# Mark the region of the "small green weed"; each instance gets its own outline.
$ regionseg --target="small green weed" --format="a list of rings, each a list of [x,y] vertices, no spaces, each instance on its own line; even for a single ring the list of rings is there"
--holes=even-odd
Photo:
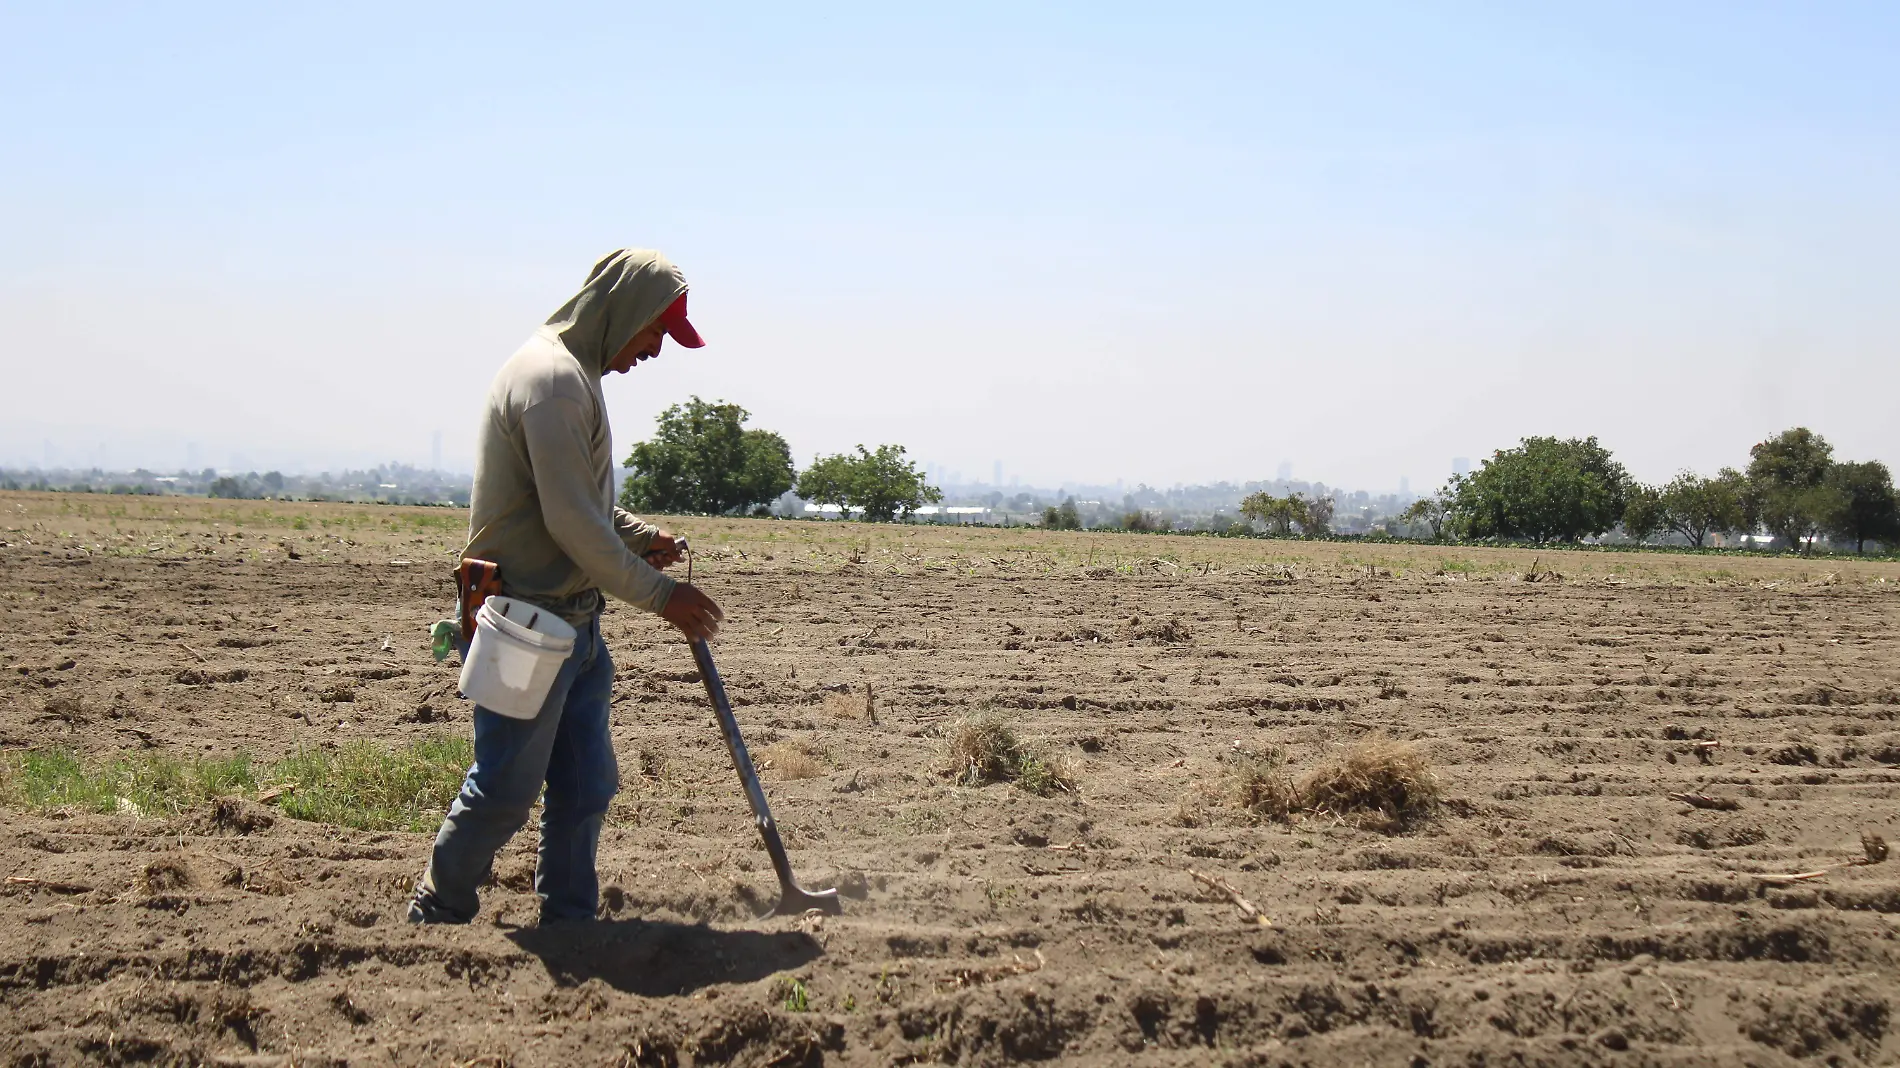
[[[950,770],[958,785],[977,786],[998,782],[1011,782],[1024,791],[1041,796],[1075,789],[1075,774],[1067,761],[1049,756],[1025,745],[997,712],[989,711],[961,720],[951,732],[949,747]]]
[[[791,978],[781,980],[778,987],[779,992],[782,996],[782,1007],[786,1012],[797,1013],[809,1012],[809,995],[807,987],[801,980]]]
[[[941,832],[948,824],[948,814],[941,807],[933,805],[920,805],[907,808],[899,812],[895,822],[904,833],[912,837]]]
[[[1073,770],[1066,761],[1024,752],[1018,755],[1016,786],[1026,792],[1045,797],[1055,793],[1073,791],[1075,784],[1075,776]]]
[[[990,912],[997,912],[1005,905],[1010,903],[1017,897],[1018,889],[1014,886],[1007,885],[1001,886],[991,884],[985,886],[984,892]]]

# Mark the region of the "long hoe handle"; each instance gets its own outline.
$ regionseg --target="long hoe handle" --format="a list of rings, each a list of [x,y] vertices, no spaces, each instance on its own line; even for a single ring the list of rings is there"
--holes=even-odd
[[[743,786],[758,829],[771,860],[781,888],[780,901],[766,916],[802,914],[810,908],[836,915],[843,910],[836,890],[806,891],[796,883],[782,842],[707,644],[703,639],[693,639],[690,644],[703,682],[713,705],[731,758]]]

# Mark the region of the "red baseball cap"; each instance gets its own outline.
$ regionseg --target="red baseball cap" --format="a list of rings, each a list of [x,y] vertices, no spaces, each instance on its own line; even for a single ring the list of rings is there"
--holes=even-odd
[[[703,348],[706,343],[687,318],[687,294],[683,293],[661,313],[659,319],[667,333],[676,343],[686,348]]]

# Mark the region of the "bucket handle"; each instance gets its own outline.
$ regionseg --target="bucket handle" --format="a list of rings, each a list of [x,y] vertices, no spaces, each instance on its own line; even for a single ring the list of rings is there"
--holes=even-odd
[[[530,619],[527,624],[528,629],[534,629],[539,617],[539,612],[537,611]]]
[[[538,608],[530,618],[526,625],[528,629],[533,630],[538,622],[540,612]],[[502,607],[499,614],[505,618],[508,618],[508,612],[512,605]]]

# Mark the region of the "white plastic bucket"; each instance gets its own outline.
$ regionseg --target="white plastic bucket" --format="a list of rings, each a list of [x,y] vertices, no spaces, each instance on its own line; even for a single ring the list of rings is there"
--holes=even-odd
[[[501,596],[489,596],[476,614],[476,630],[462,666],[459,684],[462,694],[483,708],[514,719],[537,718],[564,660],[572,653],[577,631],[556,613],[527,602]]]

